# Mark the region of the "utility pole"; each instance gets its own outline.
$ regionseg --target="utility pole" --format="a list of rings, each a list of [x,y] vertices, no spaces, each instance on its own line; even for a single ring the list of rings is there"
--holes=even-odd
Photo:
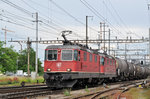
[[[144,65],[146,65],[146,55],[144,55]]]
[[[6,46],[7,36],[7,32],[15,32],[7,29],[6,30],[6,25],[5,28],[3,28],[1,29],[5,31],[5,48]]]
[[[22,44],[19,42],[18,42],[21,47],[20,52],[22,52]]]
[[[149,65],[150,63],[150,27],[149,29]],[[150,4],[148,4],[148,10],[150,10],[150,6],[149,8]],[[149,15],[150,17],[150,13],[149,11]],[[150,19],[149,18],[149,20],[150,20]]]
[[[100,21],[100,38],[102,41],[102,23]]]
[[[100,30],[99,34],[100,32],[99,36],[99,40],[102,40],[102,23],[100,21]],[[98,43],[98,48],[100,51],[100,43]]]
[[[104,22],[103,25],[103,33],[104,45],[104,52],[105,50],[105,34],[106,30],[105,32],[105,26],[106,26]]]
[[[150,62],[150,27],[149,29],[149,64]]]
[[[127,59],[126,56],[127,58],[126,52],[127,48],[126,50],[126,42],[125,45],[125,60]]]
[[[88,47],[88,17],[94,17],[92,16],[86,16],[86,47]]]
[[[38,42],[36,42],[36,77],[38,73]],[[36,41],[38,41],[38,13],[36,11]]]
[[[108,46],[109,56],[110,54],[110,28],[109,30],[109,36],[108,34],[109,41]]]
[[[100,33],[99,35],[100,31],[98,31],[98,40],[100,40]],[[100,41],[98,44],[98,50],[100,50]]]
[[[27,47],[28,59],[28,69],[27,67],[28,73],[28,78],[30,75],[30,50],[31,42],[29,40],[29,36],[27,42]]]
[[[36,11],[35,16],[36,14],[36,20],[32,22],[36,22],[36,50],[35,61],[35,65],[36,77],[38,73],[38,21],[39,23],[38,17],[38,13]]]
[[[115,49],[114,51],[112,47],[112,49],[114,54],[114,58],[116,56],[115,52],[116,53]]]
[[[86,16],[86,48],[88,45],[87,40],[88,42],[88,16]]]

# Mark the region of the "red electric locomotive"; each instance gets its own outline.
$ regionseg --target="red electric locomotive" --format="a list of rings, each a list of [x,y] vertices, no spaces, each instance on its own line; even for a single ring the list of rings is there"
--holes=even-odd
[[[88,83],[97,84],[102,82],[107,79],[124,80],[131,78],[140,77],[147,77],[150,73],[149,68],[146,73],[145,70],[146,72],[145,68],[143,68],[143,73],[140,73],[141,71],[136,70],[136,65],[134,64],[129,63],[126,61],[116,58],[116,59],[113,57],[109,55],[100,53],[98,51],[87,48],[87,47],[80,44],[74,44],[69,41],[66,39],[64,34],[62,35],[65,40],[63,45],[52,45],[47,47],[45,51],[44,73],[44,78],[48,87],[54,87],[58,88],[63,87],[72,87],[76,84],[84,85]]]
[[[46,84],[50,87],[71,87],[76,83],[80,82],[81,83],[86,82],[90,83],[97,82],[97,83],[102,81],[102,79],[107,78],[111,78],[116,77],[116,62],[114,58],[110,56],[103,54],[98,53],[98,52],[81,45],[77,44],[72,44],[67,40],[65,38],[64,45],[56,45],[48,46],[45,51],[45,57],[44,72],[44,77],[46,81]]]

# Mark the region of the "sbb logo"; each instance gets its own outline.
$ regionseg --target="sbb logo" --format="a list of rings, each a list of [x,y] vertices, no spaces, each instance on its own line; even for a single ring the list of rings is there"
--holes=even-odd
[[[60,63],[56,63],[57,68],[60,68],[62,64],[63,63],[58,62]]]

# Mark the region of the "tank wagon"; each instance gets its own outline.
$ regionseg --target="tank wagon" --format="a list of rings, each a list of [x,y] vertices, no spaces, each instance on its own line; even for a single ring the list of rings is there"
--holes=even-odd
[[[134,64],[118,58],[113,57],[104,53],[100,53],[97,51],[89,48],[80,44],[74,44],[68,41],[63,34],[62,36],[63,36],[65,40],[63,45],[54,45],[48,46],[45,50],[44,72],[44,78],[48,87],[53,87],[57,88],[66,87],[72,87],[77,84],[79,85],[83,85],[92,83],[93,84],[97,84],[101,83],[105,80],[116,80],[114,81],[124,80],[139,79],[146,78],[149,74],[150,76],[150,69]]]

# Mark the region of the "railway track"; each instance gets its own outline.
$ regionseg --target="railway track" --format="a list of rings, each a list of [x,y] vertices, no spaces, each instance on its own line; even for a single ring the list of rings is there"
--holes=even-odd
[[[22,88],[22,86],[11,86],[7,87],[0,87],[0,91],[2,89],[12,89],[13,87],[13,89],[17,88],[15,89],[20,88]],[[42,86],[46,86],[46,84],[38,84],[34,85],[29,85],[23,86],[27,88],[28,87],[33,87]]]
[[[106,88],[103,90],[98,91],[83,95],[78,96],[73,98],[74,99],[108,99],[106,98],[117,93],[117,92],[121,92],[120,93],[117,98],[118,99],[120,99],[122,93],[123,93],[131,88],[135,87],[143,83],[144,81],[145,80],[141,80],[139,81],[132,81],[126,82],[128,81],[124,82],[122,83],[124,84],[118,84],[114,86],[113,86],[110,88]],[[150,80],[147,80],[148,84],[150,81]]]
[[[60,93],[63,97],[62,92],[63,94],[63,90],[52,90],[45,85],[32,85],[34,86],[29,85],[31,86],[19,87],[0,87],[0,99],[23,99],[29,97],[33,97],[49,95],[50,96],[52,95],[53,96],[57,94],[59,95]],[[98,98],[103,99],[101,98],[100,97],[107,97],[114,94],[119,91],[120,91],[120,94],[118,95],[118,99],[120,99],[121,95],[121,93],[126,92],[124,91],[130,88],[134,87],[140,84],[142,84],[145,79],[143,80],[132,81],[128,81],[112,83],[108,84],[112,87],[106,88],[102,89],[104,90],[93,92],[94,93],[89,93],[85,95],[76,95],[76,97],[72,97],[70,98],[77,99],[96,99]],[[82,88],[75,88],[77,89],[73,89],[72,91],[78,91]],[[70,99],[68,96],[66,99]],[[101,86],[103,87],[102,84]],[[102,98],[104,99],[106,98]]]
[[[44,87],[46,87],[46,85],[45,84],[42,84],[38,85],[30,85],[22,87],[23,86],[18,86],[4,87],[0,87],[0,94],[4,93],[15,92],[25,90],[36,89]]]
[[[117,99],[121,99],[122,94],[126,92],[130,89],[134,87],[135,86],[127,86],[129,87],[125,88],[124,89],[117,97]],[[149,86],[150,84],[150,79],[147,84],[143,85],[145,86]],[[139,85],[139,84],[138,83],[138,85]]]
[[[45,85],[32,85],[34,86],[29,85],[31,86],[19,87],[4,87],[2,88],[1,86],[0,91],[0,99],[22,99],[28,97],[35,97],[39,96],[46,95],[54,94],[55,91],[55,94],[61,93],[63,91],[59,90],[52,90]]]

